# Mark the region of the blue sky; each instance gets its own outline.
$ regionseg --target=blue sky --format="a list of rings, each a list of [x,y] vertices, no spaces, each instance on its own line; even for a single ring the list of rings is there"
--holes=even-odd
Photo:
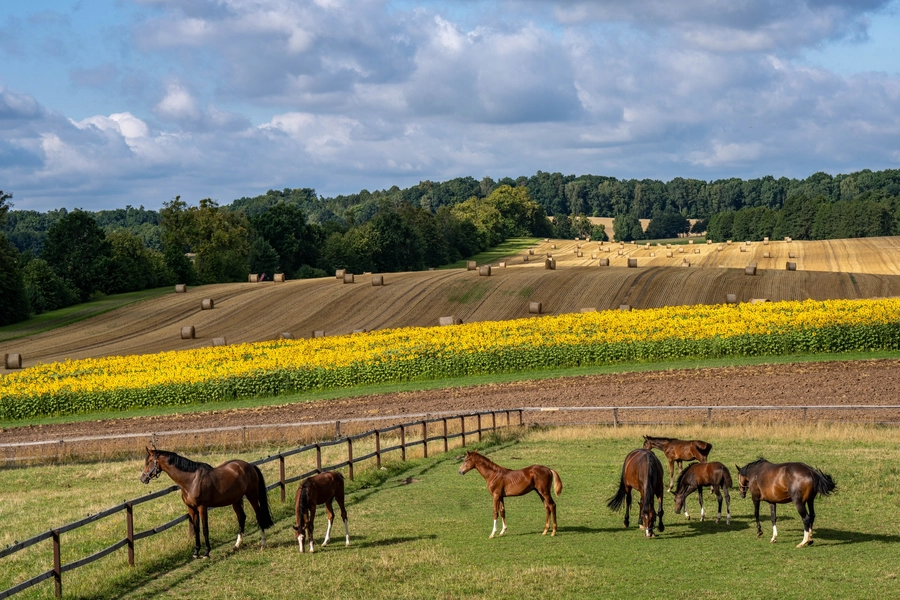
[[[13,193],[15,209],[157,207],[177,195],[192,203],[209,196],[223,204],[273,188],[310,187],[327,196],[469,175],[479,178],[530,175],[539,170],[667,180],[679,176],[712,179],[770,175],[802,178],[821,170],[832,174],[900,167],[900,0],[534,0],[431,2],[368,0],[35,0],[0,3],[0,189]]]

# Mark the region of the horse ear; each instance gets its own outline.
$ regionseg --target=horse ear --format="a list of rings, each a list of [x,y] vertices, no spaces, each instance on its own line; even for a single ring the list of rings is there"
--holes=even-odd
[[[150,449],[145,446],[145,450],[147,455],[150,456],[151,452],[150,453]]]
[[[735,466],[738,472],[740,473],[741,469],[741,467],[739,465],[735,464]]]

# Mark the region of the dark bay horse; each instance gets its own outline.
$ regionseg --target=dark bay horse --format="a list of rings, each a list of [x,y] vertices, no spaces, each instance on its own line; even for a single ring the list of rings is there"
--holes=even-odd
[[[670,470],[670,481],[668,491],[672,491],[674,478],[674,466],[677,461],[680,475],[683,471],[682,462],[696,460],[701,463],[706,462],[713,445],[701,440],[683,440],[672,438],[645,436],[643,448],[647,450],[658,449],[662,451],[668,459]]]
[[[774,464],[762,458],[738,468],[740,492],[740,497],[744,498],[749,489],[754,503],[754,511],[757,528],[757,538],[762,536],[759,514],[761,499],[770,503],[773,534],[770,541],[774,543],[777,537],[776,514],[776,504],[793,502],[803,522],[804,536],[798,548],[813,544],[812,529],[815,519],[814,500],[817,494],[827,496],[836,489],[836,485],[830,475],[800,462]]]
[[[209,558],[210,550],[207,509],[231,505],[237,515],[239,532],[234,548],[238,549],[242,543],[246,516],[243,506],[244,495],[254,510],[261,533],[261,546],[266,547],[265,530],[274,524],[270,512],[265,481],[259,468],[241,460],[230,460],[215,468],[206,463],[196,462],[169,451],[154,449],[146,449],[147,455],[140,479],[145,485],[164,471],[181,488],[182,498],[188,510],[188,515],[193,531],[195,540],[194,559],[200,556],[200,530],[201,520],[205,544],[204,558]]]
[[[636,449],[629,453],[624,462],[618,490],[616,494],[608,500],[607,505],[612,511],[618,511],[624,499],[626,508],[624,526],[628,528],[630,521],[630,510],[632,499],[631,493],[633,489],[637,489],[641,497],[639,522],[641,527],[645,530],[647,537],[654,537],[653,530],[657,514],[659,522],[658,531],[664,532],[663,513],[663,479],[664,475],[662,465],[652,451],[643,449]],[[659,498],[659,508],[658,513],[654,511],[654,497]]]
[[[340,472],[323,472],[307,478],[301,483],[295,495],[295,502],[296,524],[293,528],[297,538],[300,552],[304,552],[304,541],[308,540],[310,553],[314,552],[314,543],[313,536],[315,512],[318,505],[325,504],[328,523],[324,540],[320,546],[324,548],[329,543],[334,517],[333,500],[337,501],[345,529],[346,546],[350,545],[349,536],[348,518],[344,502],[344,478]]]
[[[722,511],[723,491],[726,504],[726,524],[730,524],[730,495],[729,490],[733,484],[731,475],[726,466],[719,462],[693,463],[681,474],[676,485],[675,498],[675,513],[680,513],[683,507],[685,517],[690,519],[686,506],[686,497],[697,490],[700,507],[700,521],[705,520],[705,510],[703,504],[703,486],[710,486],[718,501],[718,510],[715,522],[720,522]]]
[[[502,520],[502,528],[498,535],[503,535],[507,528],[504,499],[508,496],[520,496],[535,490],[542,499],[546,513],[545,527],[542,535],[546,535],[550,527],[552,518],[552,531],[551,536],[555,536],[557,531],[556,505],[551,496],[552,485],[558,498],[563,488],[560,477],[555,470],[539,465],[533,465],[517,470],[511,470],[498,465],[476,451],[467,451],[464,461],[458,471],[462,476],[474,467],[485,480],[488,488],[494,500],[493,527],[490,538],[494,538],[497,531],[498,514]]]

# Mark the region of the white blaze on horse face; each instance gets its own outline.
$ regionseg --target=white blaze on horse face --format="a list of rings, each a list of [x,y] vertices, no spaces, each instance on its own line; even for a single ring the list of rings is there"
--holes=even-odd
[[[773,524],[773,533],[772,537],[770,541],[773,543],[777,542],[776,541],[777,535],[777,526],[774,526]]]

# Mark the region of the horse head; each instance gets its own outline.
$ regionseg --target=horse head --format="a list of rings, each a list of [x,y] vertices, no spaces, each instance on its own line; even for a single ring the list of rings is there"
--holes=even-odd
[[[684,491],[680,490],[675,492],[674,505],[674,509],[676,514],[680,514],[684,506],[685,499],[685,495]]]
[[[645,435],[643,436],[644,440],[643,449],[648,450],[652,450],[653,447],[651,442],[649,436]]]
[[[750,483],[750,478],[746,472],[747,464],[743,468],[736,464],[736,467],[738,471],[739,495],[742,499],[746,497],[746,492],[749,487]]]
[[[475,467],[475,460],[478,455],[477,451],[467,451],[463,462],[458,471],[460,475],[464,475],[470,470]]]
[[[147,454],[144,467],[140,476],[140,481],[145,484],[149,483],[151,479],[158,477],[161,471],[158,462],[157,451],[154,445],[153,449],[145,448]]]

